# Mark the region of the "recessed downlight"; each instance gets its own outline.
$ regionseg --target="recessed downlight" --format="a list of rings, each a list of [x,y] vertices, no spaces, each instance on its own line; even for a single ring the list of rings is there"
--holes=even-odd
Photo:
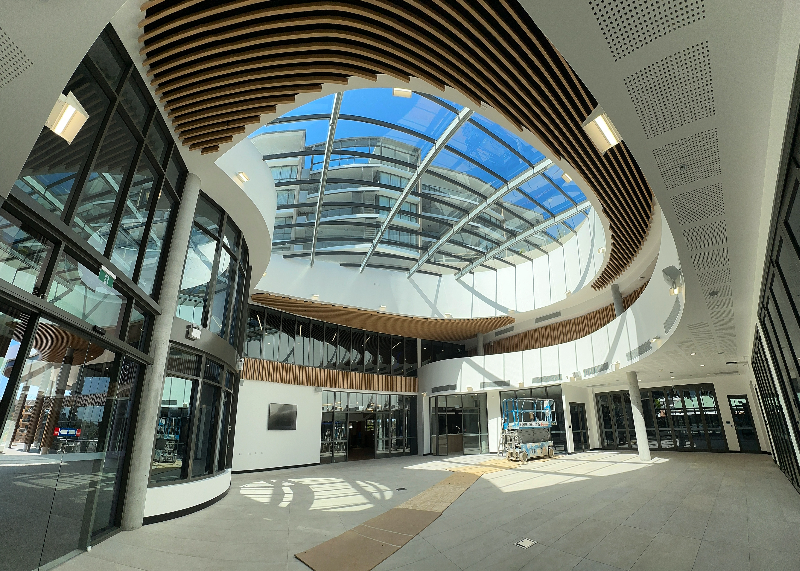
[[[393,91],[393,96],[407,98],[411,98],[412,94],[412,90],[399,88],[394,88]]]

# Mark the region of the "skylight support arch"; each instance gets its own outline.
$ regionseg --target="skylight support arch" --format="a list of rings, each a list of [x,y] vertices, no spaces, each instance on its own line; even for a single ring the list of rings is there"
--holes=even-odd
[[[318,234],[319,222],[321,216],[322,206],[333,144],[337,124],[343,98],[343,93],[339,92],[335,94],[332,112],[330,116],[328,132],[325,147],[323,166],[320,178],[320,182],[313,233],[310,265],[313,267],[315,259],[315,253]]]

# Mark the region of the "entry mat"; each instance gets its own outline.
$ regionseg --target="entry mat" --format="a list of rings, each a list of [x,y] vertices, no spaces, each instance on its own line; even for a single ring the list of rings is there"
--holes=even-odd
[[[309,550],[296,554],[297,558],[315,571],[369,571],[397,551],[436,519],[483,474],[513,468],[518,465],[503,459],[496,459],[475,465],[450,468],[453,474],[400,505],[352,529]]]

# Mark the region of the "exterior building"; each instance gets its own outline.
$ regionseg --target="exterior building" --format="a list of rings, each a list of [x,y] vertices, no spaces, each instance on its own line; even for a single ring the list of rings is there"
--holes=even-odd
[[[468,468],[501,451],[505,399],[552,400],[551,445],[564,463],[590,451],[656,472],[661,464],[692,454],[749,478],[752,458],[773,462],[760,467],[800,492],[800,280],[800,215],[795,207],[800,167],[800,9],[793,2],[592,2],[552,4],[519,0],[374,3],[346,0],[337,4],[102,0],[68,7],[5,2],[0,17],[0,355],[0,571],[90,567],[89,555],[147,526],[230,505],[232,493],[287,508],[301,484],[312,490],[320,528],[356,522],[323,519],[328,511],[361,511],[373,503],[337,504],[355,470]],[[311,561],[313,535],[300,535],[298,559],[315,569],[346,568],[337,555]],[[406,486],[386,486],[363,477],[354,482],[370,501],[397,499]],[[790,497],[783,516],[765,526],[783,534],[800,511]],[[759,489],[760,502],[780,506],[772,490]],[[753,560],[760,531],[748,528]],[[243,484],[245,475],[264,472],[263,479]],[[698,557],[695,569],[714,566]]]

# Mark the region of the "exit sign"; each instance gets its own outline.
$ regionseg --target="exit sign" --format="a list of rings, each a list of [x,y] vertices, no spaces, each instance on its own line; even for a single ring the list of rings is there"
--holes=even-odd
[[[98,277],[101,282],[109,287],[113,287],[116,276],[106,268],[102,265],[99,273]]]

